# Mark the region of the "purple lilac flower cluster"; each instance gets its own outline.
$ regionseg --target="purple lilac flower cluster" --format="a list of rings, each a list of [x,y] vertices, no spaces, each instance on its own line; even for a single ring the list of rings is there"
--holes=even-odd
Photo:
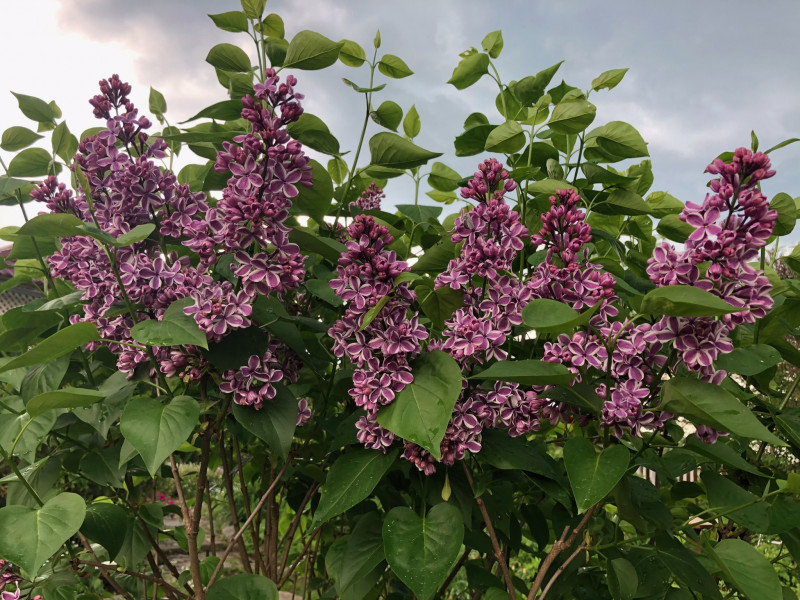
[[[113,258],[95,239],[83,236],[65,238],[61,249],[50,258],[52,274],[73,284],[86,302],[83,315],[72,318],[95,323],[105,343],[117,355],[119,370],[128,373],[154,358],[131,340],[130,330],[137,321],[162,318],[166,309],[178,299],[192,298],[184,314],[191,315],[210,340],[216,342],[233,331],[251,326],[252,304],[257,295],[283,295],[299,286],[304,276],[304,261],[298,247],[288,241],[289,229],[284,223],[299,186],[311,186],[311,169],[300,144],[289,137],[285,127],[302,114],[294,76],[281,83],[274,70],[267,70],[265,83],[254,86],[255,96],[244,96],[242,115],[251,125],[251,131],[223,144],[214,169],[232,174],[219,202],[211,208],[203,193],[194,193],[168,170],[160,170],[153,160],[164,157],[167,146],[162,139],[151,140],[144,131],[152,124],[129,101],[130,87],[115,75],[100,82],[101,93],[90,101],[97,117],[106,121],[106,128],[81,142],[74,164],[86,174],[91,188],[91,205],[81,189],[75,194],[50,176],[30,194],[54,212],[71,213],[116,238],[137,226],[155,221],[161,238],[192,249],[200,259],[196,266],[148,239],[114,250]],[[290,381],[296,378],[296,361],[278,340],[270,340],[269,349],[263,356],[253,356],[241,370],[224,372],[221,389],[232,394],[237,402],[258,407],[275,395],[274,383],[288,376]],[[155,363],[163,374],[193,381],[199,379],[209,366],[196,347],[153,347]],[[234,253],[231,270],[239,282],[217,281],[209,273],[219,256]]]
[[[346,356],[356,368],[353,377],[353,387],[349,392],[356,405],[367,413],[356,423],[359,441],[367,447],[384,451],[394,442],[394,435],[377,424],[377,413],[380,408],[391,403],[399,392],[414,380],[408,362],[421,352],[420,342],[428,337],[428,332],[419,322],[418,313],[409,314],[409,307],[416,297],[408,282],[399,278],[409,270],[407,263],[398,260],[395,252],[387,247],[394,241],[386,227],[375,222],[373,216],[357,215],[346,231],[350,239],[338,262],[337,277],[331,280],[330,285],[334,292],[348,304],[344,314],[328,331],[333,340],[333,353],[338,358]],[[378,309],[371,321],[367,322],[367,314]]]
[[[11,565],[4,560],[0,558],[0,600],[18,600],[21,596],[21,592],[18,586],[18,582],[22,579],[11,570]]]
[[[378,187],[373,181],[368,187],[359,197],[356,201],[350,203],[349,207],[365,211],[370,210],[380,210],[381,206],[381,201],[385,198],[385,194],[382,188]]]

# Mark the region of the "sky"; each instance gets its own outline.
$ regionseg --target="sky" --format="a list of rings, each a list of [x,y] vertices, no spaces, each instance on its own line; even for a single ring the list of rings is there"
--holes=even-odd
[[[590,95],[598,110],[592,127],[622,119],[637,128],[649,146],[655,177],[652,189],[667,191],[682,200],[702,201],[706,190],[705,166],[722,151],[750,145],[751,128],[759,136],[762,150],[800,133],[800,46],[794,42],[800,17],[800,2],[789,0],[762,2],[727,0],[644,2],[637,0],[544,2],[516,0],[494,3],[471,0],[293,0],[269,0],[266,10],[283,16],[287,40],[300,30],[311,29],[336,40],[348,37],[370,50],[376,30],[381,29],[382,52],[400,56],[416,74],[402,80],[387,80],[387,88],[374,100],[394,99],[406,111],[415,104],[423,125],[416,144],[445,154],[442,160],[466,176],[483,157],[453,159],[453,138],[463,130],[463,121],[472,111],[482,111],[500,123],[493,103],[498,89],[488,77],[461,93],[446,83],[464,50],[478,46],[486,33],[501,28],[506,45],[496,65],[504,81],[518,80],[565,59],[553,82],[562,80],[586,90],[595,76],[608,69],[630,68],[619,87]],[[116,72],[133,86],[132,100],[146,113],[150,85],[165,94],[170,122],[181,122],[204,107],[226,98],[212,67],[203,61],[209,49],[219,42],[235,43],[255,57],[249,37],[217,30],[207,14],[241,9],[237,0],[0,0],[0,45],[2,88],[58,102],[73,134],[100,124],[93,119],[87,100],[96,93],[97,81]],[[296,71],[306,110],[323,118],[344,149],[355,150],[363,115],[363,100],[341,82],[342,76],[366,85],[369,71],[339,64],[321,71]],[[776,151],[771,157],[778,175],[763,186],[768,196],[781,192],[800,197],[800,143]],[[0,131],[17,124],[35,128],[18,110],[13,95],[0,90]],[[413,188],[408,181],[393,180],[386,189],[392,204],[413,203]],[[0,207],[0,226],[21,223],[19,209]],[[382,130],[373,124],[367,136]]]

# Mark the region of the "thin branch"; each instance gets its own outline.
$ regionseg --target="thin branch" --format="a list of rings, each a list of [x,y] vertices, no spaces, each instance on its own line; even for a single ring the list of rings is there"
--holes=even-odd
[[[300,523],[305,507],[321,485],[316,481],[309,489],[299,506],[298,509],[280,543],[284,545],[284,549],[280,567],[280,576],[282,577],[288,561],[288,557],[292,542],[297,529]]]
[[[200,570],[200,561],[197,544],[198,523],[190,512],[183,493],[183,488],[174,455],[170,453],[170,462],[173,478],[175,482],[178,498],[184,521],[190,562],[190,568],[196,600],[204,600],[205,596],[203,590],[202,578]],[[199,488],[198,493],[202,500],[202,492]],[[198,487],[200,483],[198,474]]]
[[[482,498],[478,496],[475,499],[486,525],[494,551],[495,557],[500,566],[508,592],[512,600],[517,600],[516,591],[513,585],[504,554],[500,545],[484,502]],[[474,496],[473,478],[465,462],[461,462],[470,487]]]
[[[569,564],[583,551],[586,549],[586,542],[582,542],[569,557],[560,565],[544,589],[538,600],[543,600],[555,582],[564,571]]]
[[[92,565],[98,568],[102,576],[114,590],[118,594],[129,600],[134,600],[134,598],[126,591],[119,584],[110,574],[107,566],[102,564],[98,559],[85,536],[80,532],[78,533],[81,543],[86,550],[97,562]],[[89,564],[88,562],[77,559],[78,564]]]
[[[598,505],[593,505],[585,514],[582,519],[569,536],[569,526],[565,527],[559,539],[553,545],[550,551],[540,565],[532,587],[527,597],[527,600],[533,600],[541,587],[548,570],[558,555],[571,546],[586,526]],[[560,573],[557,572],[548,584],[548,589],[552,582]],[[546,593],[546,588],[542,595]]]
[[[249,513],[251,512],[251,505],[249,491],[246,484],[243,471],[243,463],[239,444],[237,439],[233,437],[234,448],[236,456],[238,471],[238,477],[246,511]],[[256,573],[257,575],[260,569],[262,574],[266,574],[266,566],[262,557],[260,549],[260,539],[256,527],[251,523],[249,528],[254,548]]]
[[[245,522],[234,535],[231,539],[213,573],[209,581],[208,588],[216,581],[227,558],[232,550],[234,545],[241,539],[241,537],[276,487],[287,468],[291,459],[291,455],[285,462],[282,468],[265,493],[261,498]]]
[[[307,552],[312,542],[319,533],[321,536],[321,526],[312,532],[299,554],[290,566],[287,573],[286,572],[277,585],[279,589],[287,582]]]
[[[184,598],[190,597],[186,593],[181,591],[167,583],[162,579],[146,574],[128,570],[116,568],[117,571],[126,575],[154,583],[159,587],[161,587],[172,595]],[[76,561],[80,564],[97,568],[102,570],[108,566],[98,562],[88,561],[79,559]],[[132,596],[120,588],[118,593],[133,600]]]
[[[228,459],[227,451],[224,442],[224,436],[221,431],[218,435],[218,442],[223,470],[223,477],[225,484],[227,498],[231,515],[231,521],[235,529],[239,529],[240,526],[235,503],[232,477]],[[252,573],[249,557],[243,540],[239,540],[239,552],[244,570],[248,573]]]
[[[459,571],[464,565],[471,551],[471,548],[467,547],[464,552],[439,589],[436,597],[443,596],[445,592]]]

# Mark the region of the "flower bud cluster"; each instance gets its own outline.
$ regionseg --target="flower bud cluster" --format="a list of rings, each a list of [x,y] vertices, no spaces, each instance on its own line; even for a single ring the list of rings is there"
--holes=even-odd
[[[422,340],[428,338],[428,332],[419,322],[418,313],[409,316],[409,307],[416,297],[407,280],[401,279],[402,274],[410,270],[406,262],[398,260],[395,252],[387,247],[394,241],[386,227],[375,222],[373,216],[357,215],[346,231],[350,239],[338,262],[337,277],[331,280],[330,287],[347,305],[344,315],[328,331],[333,340],[333,354],[339,358],[346,356],[355,367],[353,387],[349,392],[356,405],[367,413],[357,421],[358,440],[369,448],[384,450],[394,441],[394,435],[377,425],[377,413],[380,408],[392,403],[398,393],[414,380],[408,362],[420,353]]]
[[[373,182],[369,184],[368,188],[362,193],[356,201],[350,203],[350,207],[365,211],[370,210],[381,210],[381,201],[386,198],[384,191]]]

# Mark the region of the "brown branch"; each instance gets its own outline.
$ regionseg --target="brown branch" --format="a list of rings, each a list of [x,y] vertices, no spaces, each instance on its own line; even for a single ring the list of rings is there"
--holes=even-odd
[[[212,500],[210,490],[210,486],[206,486],[206,501],[208,508],[209,527],[210,531],[209,548],[206,553],[206,557],[210,556],[216,556],[216,542],[214,521]]]
[[[572,532],[567,540],[570,527],[566,526],[560,537],[553,545],[550,551],[540,565],[532,587],[527,597],[527,600],[533,600],[541,587],[548,570],[558,555],[570,547],[575,541],[582,531],[586,526],[598,505],[593,505],[585,514],[580,522]],[[548,590],[554,580],[561,574],[558,570],[551,579],[541,596],[540,600]],[[566,564],[573,559],[578,552],[576,551],[568,560]]]
[[[177,589],[160,578],[130,570],[115,568],[115,570],[123,574],[136,578],[155,583],[157,587],[161,587],[173,596],[184,598],[189,598],[188,594]],[[80,560],[76,561],[83,565],[95,567],[102,571],[106,566],[99,562]],[[120,588],[119,593],[128,598],[134,599],[129,594]]]
[[[539,600],[543,600],[555,582],[564,571],[566,568],[578,554],[585,550],[586,546],[586,542],[582,542],[575,550],[559,567],[543,590]]]
[[[223,475],[232,523],[235,529],[238,530],[240,526],[235,503],[233,485],[226,449],[224,443],[224,436],[221,431],[218,435],[218,442],[223,470]],[[248,573],[252,573],[249,557],[243,540],[239,540],[238,544],[240,556],[244,570]]]
[[[233,437],[234,448],[236,456],[238,471],[238,478],[244,502],[245,508],[248,514],[251,512],[251,504],[249,495],[249,491],[246,484],[243,471],[243,463],[239,444],[237,439]],[[266,575],[266,566],[262,557],[260,549],[260,541],[258,531],[252,522],[249,529],[254,548],[256,573],[257,575],[259,570]]]
[[[234,535],[222,555],[220,560],[211,576],[209,580],[208,588],[216,581],[227,558],[232,550],[234,545],[241,540],[241,537],[269,497],[281,479],[289,464],[291,459],[291,455],[285,462],[282,468],[265,493],[261,498],[245,522]]]
[[[300,523],[302,515],[306,506],[321,485],[319,482],[315,482],[309,489],[300,504],[295,515],[292,520],[286,532],[282,538],[279,545],[284,546],[280,568],[280,576],[282,577],[288,561],[288,557],[292,542],[297,529]]]
[[[488,512],[482,498],[478,496],[475,499],[486,525],[494,551],[495,557],[500,566],[507,589],[512,600],[517,600],[516,591],[513,585],[504,554],[497,537]],[[462,466],[466,475],[468,482],[474,496],[473,478],[465,462],[462,461]]]
[[[99,569],[102,576],[114,590],[118,594],[129,600],[134,600],[133,596],[123,589],[120,585],[110,574],[107,566],[101,563],[94,552],[85,536],[80,531],[78,534],[82,544],[87,551],[97,562],[92,565]],[[90,564],[84,561],[77,559],[78,564]]]
[[[445,592],[455,577],[466,561],[471,551],[471,548],[467,547],[464,552],[439,589],[436,596],[443,596]]]
[[[190,562],[190,567],[195,595],[195,600],[204,600],[205,596],[203,590],[202,578],[200,570],[200,561],[197,544],[198,524],[195,520],[190,512],[183,492],[183,488],[174,455],[170,453],[170,462],[173,478],[175,482],[178,499],[184,521]],[[202,499],[202,490],[198,491]],[[200,483],[198,474],[198,487]]]
[[[280,590],[285,583],[286,583],[293,573],[308,550],[312,542],[319,533],[321,536],[321,526],[314,530],[311,534],[301,550],[299,554],[290,566],[287,573],[286,572],[277,585]]]

